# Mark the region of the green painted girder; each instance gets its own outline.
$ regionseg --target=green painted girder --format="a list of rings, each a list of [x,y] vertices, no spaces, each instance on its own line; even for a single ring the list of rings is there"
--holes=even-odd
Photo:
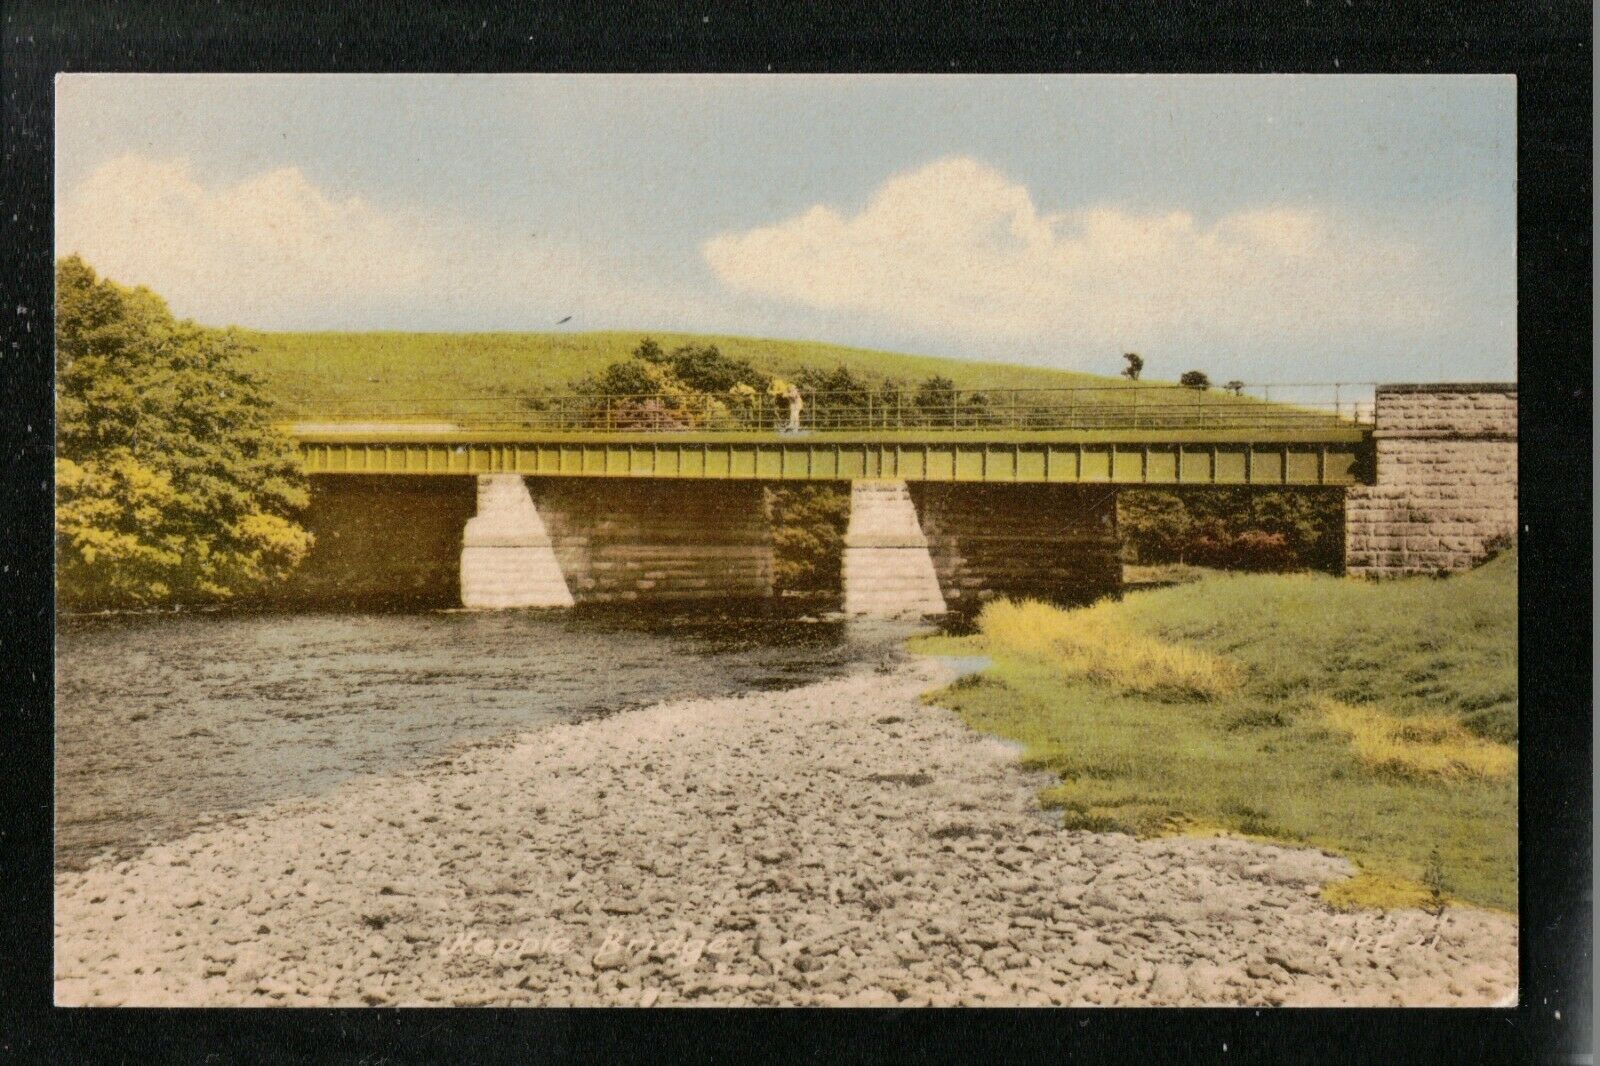
[[[770,433],[612,433],[533,434],[461,432],[306,432],[297,437],[307,474],[465,475],[512,472],[529,476],[635,477],[769,480],[844,480],[876,478],[946,482],[1345,486],[1371,482],[1371,432],[1365,427],[1310,427],[1298,430],[1054,430],[1050,431],[815,433],[787,436]]]

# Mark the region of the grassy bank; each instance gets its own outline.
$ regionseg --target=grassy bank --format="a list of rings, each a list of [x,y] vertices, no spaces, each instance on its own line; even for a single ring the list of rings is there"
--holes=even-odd
[[[1032,367],[921,356],[819,343],[719,335],[627,332],[555,333],[305,333],[241,331],[253,350],[241,362],[264,379],[268,391],[291,417],[332,415],[336,403],[408,400],[437,401],[466,396],[522,396],[542,390],[561,391],[581,377],[627,358],[648,334],[668,349],[684,344],[715,344],[729,357],[748,359],[760,371],[789,376],[805,366],[830,369],[841,365],[865,377],[920,381],[936,374],[949,378],[956,388],[1051,388],[1131,385],[1121,378]],[[1252,403],[1215,390],[1198,398],[1205,403]]]
[[[991,604],[977,636],[923,639],[919,651],[985,651],[994,666],[934,695],[975,728],[1021,741],[1029,763],[1056,773],[1059,782],[1042,796],[1074,826],[1145,834],[1224,831],[1326,848],[1354,859],[1363,875],[1328,892],[1335,902],[1393,905],[1425,903],[1435,887],[1450,899],[1512,911],[1516,910],[1517,562],[1514,552],[1458,577],[1367,583],[1323,575],[1204,575],[1197,580],[1070,612],[1034,604]]]

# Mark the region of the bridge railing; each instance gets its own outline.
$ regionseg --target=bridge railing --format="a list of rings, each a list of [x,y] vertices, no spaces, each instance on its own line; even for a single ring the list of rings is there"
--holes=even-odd
[[[938,390],[885,387],[848,391],[802,390],[797,418],[787,397],[747,392],[598,395],[567,393],[417,399],[353,400],[298,405],[319,420],[341,423],[443,423],[454,429],[553,432],[783,431],[797,424],[801,431],[1220,429],[1280,429],[1348,427],[1372,422],[1371,386],[1257,386],[1266,396],[1174,386],[1130,385],[1066,388],[977,388]],[[1332,390],[1332,398],[1298,399],[1309,389]]]

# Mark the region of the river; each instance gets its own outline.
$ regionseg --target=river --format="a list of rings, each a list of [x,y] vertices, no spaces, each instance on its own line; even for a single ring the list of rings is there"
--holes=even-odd
[[[698,606],[678,612],[581,609],[566,612],[284,613],[203,613],[63,619],[57,631],[56,860],[57,869],[79,869],[100,854],[129,855],[152,843],[183,834],[205,820],[291,797],[321,793],[356,775],[404,770],[468,745],[558,722],[608,714],[665,700],[789,688],[897,657],[908,626],[815,620],[790,609],[724,614]]]

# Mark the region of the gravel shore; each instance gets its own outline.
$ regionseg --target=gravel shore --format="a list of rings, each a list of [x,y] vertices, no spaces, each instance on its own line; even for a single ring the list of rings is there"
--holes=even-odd
[[[936,661],[921,660],[784,692],[677,703],[544,730],[466,752],[408,775],[357,780],[317,798],[285,802],[203,828],[132,858],[56,878],[56,1002],[63,1005],[680,1005],[1490,1005],[1515,999],[1517,935],[1512,919],[1476,910],[1335,913],[1318,898],[1319,886],[1353,871],[1345,859],[1230,839],[1137,839],[1056,829],[1034,800],[1043,779],[1019,769],[1014,751],[918,699],[950,676]]]

